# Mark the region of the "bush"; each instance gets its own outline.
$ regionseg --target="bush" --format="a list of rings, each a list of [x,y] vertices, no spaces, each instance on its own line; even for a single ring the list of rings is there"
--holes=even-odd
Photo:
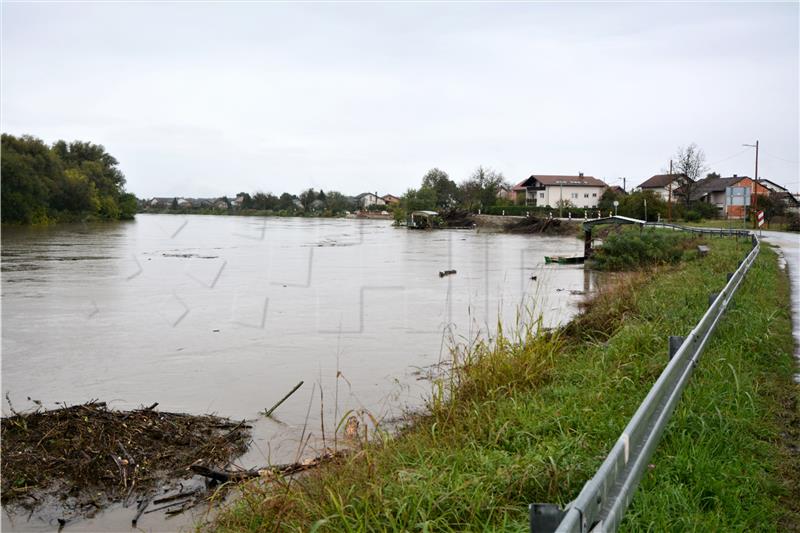
[[[796,213],[792,213],[787,217],[788,219],[787,230],[796,232],[800,232],[800,214]]]
[[[699,212],[694,210],[689,210],[691,211],[686,212],[685,217],[684,215],[685,220],[691,222],[695,222],[699,221],[703,218]]]
[[[508,205],[502,206],[496,205],[483,209],[482,214],[493,215],[520,216],[527,216],[528,214],[537,215],[545,214],[555,210],[553,208],[517,205]]]
[[[653,265],[675,263],[681,260],[686,249],[688,249],[697,238],[683,233],[647,231],[640,233],[636,231],[626,231],[616,235],[610,235],[592,257],[595,268],[602,270],[633,270]]]

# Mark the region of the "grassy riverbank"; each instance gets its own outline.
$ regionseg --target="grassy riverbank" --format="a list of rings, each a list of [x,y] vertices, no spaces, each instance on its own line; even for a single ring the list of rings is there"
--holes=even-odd
[[[626,275],[600,292],[586,313],[558,334],[541,334],[531,327],[516,340],[500,339],[495,346],[479,346],[458,358],[462,364],[434,387],[427,416],[418,418],[412,427],[395,438],[387,436],[345,460],[295,480],[243,486],[241,497],[212,524],[217,530],[326,531],[399,530],[441,531],[490,530],[524,531],[527,527],[527,504],[534,501],[566,503],[575,497],[600,463],[666,363],[667,335],[687,333],[707,308],[709,291],[718,290],[750,246],[744,240],[712,239],[710,255],[702,259],[688,253],[686,262],[654,272]],[[621,528],[628,531],[696,530],[785,530],[788,525],[800,523],[798,508],[798,457],[789,445],[798,438],[798,387],[790,381],[794,370],[787,277],[778,267],[774,252],[764,248],[698,366]]]

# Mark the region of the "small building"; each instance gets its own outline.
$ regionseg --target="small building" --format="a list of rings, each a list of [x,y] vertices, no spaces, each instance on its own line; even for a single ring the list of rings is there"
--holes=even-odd
[[[390,206],[399,204],[401,200],[400,198],[395,196],[391,194],[387,194],[381,197],[385,204]]]
[[[515,186],[513,190],[517,204],[529,206],[538,206],[557,207],[561,205],[569,205],[580,208],[592,208],[597,207],[600,198],[607,187],[606,183],[596,178],[579,173],[578,175],[532,175]]]
[[[434,211],[420,210],[422,211],[415,211],[409,214],[407,218],[407,228],[412,229],[431,229],[437,225],[438,221],[438,213]]]
[[[502,184],[498,188],[495,196],[499,199],[514,201],[514,194],[513,189],[509,186]]]
[[[384,206],[386,203],[383,199],[375,193],[366,192],[360,194],[355,197],[359,207],[363,209],[366,209],[374,205]]]
[[[650,191],[659,196],[662,200],[676,202],[675,191],[686,185],[686,183],[693,181],[684,174],[659,174],[651,177],[637,187],[636,190],[643,191]]]
[[[609,186],[607,190],[617,196],[626,196],[628,195],[627,191],[618,185],[613,185],[615,186]]]

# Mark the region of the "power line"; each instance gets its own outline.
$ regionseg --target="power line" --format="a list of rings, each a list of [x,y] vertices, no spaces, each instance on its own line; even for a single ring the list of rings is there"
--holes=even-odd
[[[744,149],[732,155],[719,160],[708,164],[711,165],[715,165],[733,158],[745,153],[749,151],[748,149]]]
[[[764,153],[762,149],[761,153],[772,159],[776,159],[790,163],[794,164],[798,164],[798,160],[792,160],[765,153]]]

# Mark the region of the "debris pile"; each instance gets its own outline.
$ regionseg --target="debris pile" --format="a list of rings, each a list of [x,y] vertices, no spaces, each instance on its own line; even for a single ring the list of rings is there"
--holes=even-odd
[[[221,468],[246,451],[250,438],[250,425],[225,418],[209,415],[200,416],[156,411],[157,403],[145,408],[131,411],[113,411],[103,402],[93,402],[56,409],[15,414],[2,420],[2,503],[32,510],[44,505],[61,507],[59,514],[69,519],[80,516],[89,516],[111,504],[121,501],[126,506],[138,499],[141,504],[163,489],[168,481],[193,476],[192,466],[204,465],[210,468]]]
[[[558,235],[571,234],[577,232],[573,224],[564,223],[560,220],[553,218],[540,218],[529,216],[508,226],[505,230],[509,233],[526,234],[539,233],[554,234]]]

